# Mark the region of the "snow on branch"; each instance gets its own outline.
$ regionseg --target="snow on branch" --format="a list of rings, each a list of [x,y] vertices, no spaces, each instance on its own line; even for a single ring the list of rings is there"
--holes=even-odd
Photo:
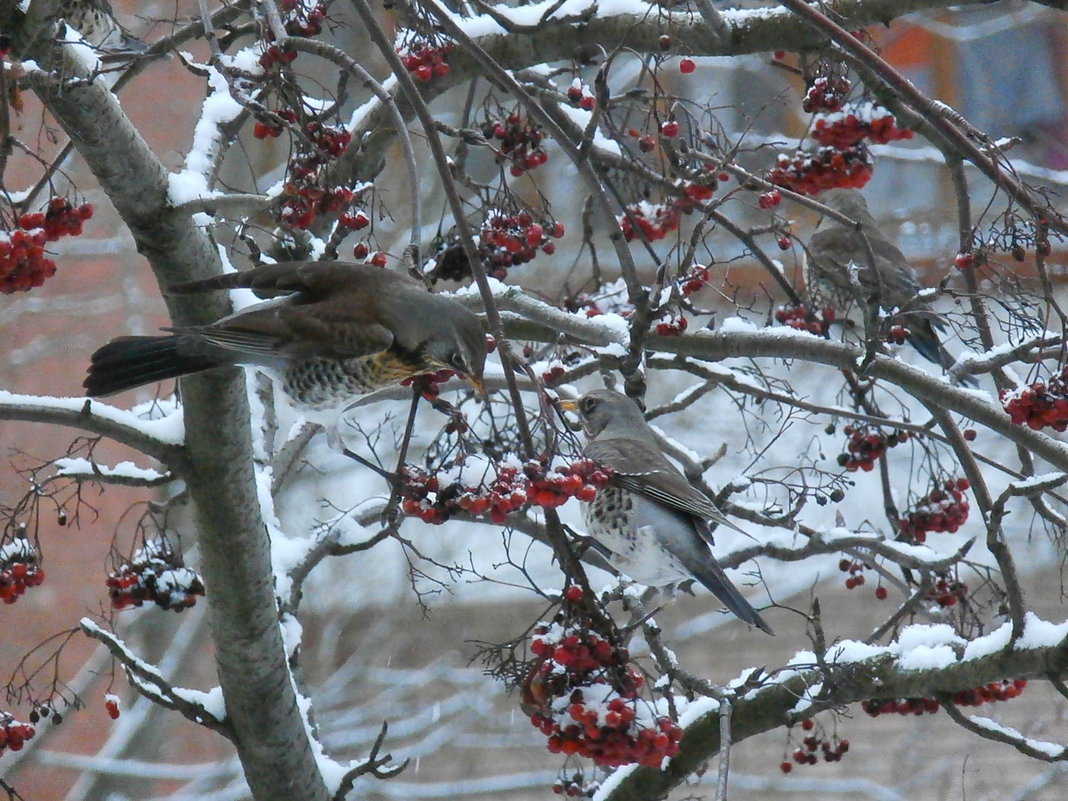
[[[1053,625],[1028,613],[1024,636],[1008,648],[1012,628],[1009,622],[987,635],[967,643],[947,625],[916,625],[903,630],[895,643],[884,647],[846,640],[829,647],[820,660],[812,651],[801,652],[767,681],[733,699],[732,740],[735,744],[761,732],[777,728],[798,708],[810,711],[846,705],[876,698],[947,698],[965,690],[1007,678],[1062,676],[1068,673],[1068,622]],[[711,701],[690,707],[683,719],[687,721],[679,752],[663,770],[636,768],[627,772],[597,797],[604,801],[659,798],[696,771],[720,749],[718,704]],[[747,671],[740,683],[751,687],[751,671]]]
[[[55,424],[79,429],[110,438],[176,468],[182,464],[181,447],[184,441],[184,427],[181,412],[173,412],[159,419],[146,420],[134,412],[121,410],[98,401],[81,398],[65,398],[18,394],[0,390],[0,419]]]
[[[230,738],[232,733],[227,723],[220,689],[216,689],[209,693],[190,689],[173,687],[156,668],[140,659],[116,636],[87,617],[79,621],[83,632],[89,637],[102,643],[124,668],[131,683],[140,694],[166,708],[180,712],[186,718]]]

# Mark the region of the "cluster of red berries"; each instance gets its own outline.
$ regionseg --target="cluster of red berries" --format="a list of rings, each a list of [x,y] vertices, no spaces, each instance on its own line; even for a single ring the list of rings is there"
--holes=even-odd
[[[253,129],[253,136],[258,139],[275,138],[279,137],[285,128],[281,123],[265,118],[259,118],[255,123]],[[280,109],[273,112],[282,120],[289,123],[295,123],[297,118],[295,112],[291,109]]]
[[[501,280],[505,278],[510,267],[518,266],[533,259],[539,250],[549,256],[555,252],[556,244],[551,240],[563,237],[565,230],[563,223],[548,219],[536,223],[529,212],[522,211],[516,214],[492,213],[483,225],[480,232],[479,253],[488,274]]]
[[[595,98],[590,91],[589,86],[583,83],[580,78],[575,78],[571,85],[566,92],[566,96],[571,104],[588,111],[592,111],[595,106]]]
[[[0,600],[5,604],[14,604],[27,588],[38,586],[43,583],[45,576],[43,569],[33,562],[17,561],[8,561],[0,557]]]
[[[767,210],[779,205],[782,200],[781,193],[776,188],[758,195],[758,205],[760,209]]]
[[[559,795],[565,795],[569,797],[581,797],[592,798],[600,788],[600,782],[594,781],[587,781],[581,772],[575,772],[569,777],[556,778],[552,786],[553,793]]]
[[[970,482],[965,478],[951,479],[945,481],[942,487],[936,486],[920,503],[898,521],[902,538],[915,543],[924,543],[927,533],[947,532],[954,533],[967,521],[969,510],[969,504],[964,498],[964,494],[970,487]]]
[[[861,470],[867,472],[873,469],[875,461],[883,455],[888,449],[908,440],[909,434],[905,431],[883,432],[879,427],[865,426],[858,427],[847,426],[842,430],[849,438],[846,444],[846,452],[838,455],[838,464],[849,471]]]
[[[454,46],[450,43],[438,45],[419,38],[407,43],[402,48],[398,48],[397,52],[405,69],[421,82],[427,82],[436,77],[443,78],[449,74],[450,68],[445,59]]]
[[[1009,680],[1007,679],[990,683],[981,687],[967,689],[954,694],[950,700],[957,706],[978,706],[985,703],[1010,700],[1020,696],[1028,682],[1023,679]],[[917,697],[915,698],[881,699],[873,699],[861,702],[861,707],[870,716],[875,717],[885,714],[914,715],[934,714],[941,708],[938,700]]]
[[[844,753],[848,752],[850,745],[848,739],[838,738],[836,734],[827,740],[822,731],[816,731],[803,738],[802,745],[792,752],[792,762],[785,760],[780,764],[780,768],[783,773],[790,773],[794,763],[801,765],[814,765],[818,762],[817,752],[822,753],[824,762],[835,762],[840,761]],[[816,723],[811,719],[806,719],[801,722],[801,728],[807,732],[813,732]]]
[[[895,118],[883,107],[870,102],[866,102],[848,109],[817,117],[814,121],[810,136],[821,145],[833,147],[840,150],[847,148],[865,139],[878,144],[885,144],[891,141],[910,139],[913,135],[913,130],[897,128]]]
[[[116,695],[109,693],[105,695],[105,709],[108,715],[113,720],[120,718],[120,698]]]
[[[681,284],[680,289],[682,295],[687,298],[704,288],[709,282],[711,278],[710,270],[708,266],[700,264],[694,264]]]
[[[821,310],[818,314],[802,304],[791,306],[780,306],[775,310],[774,315],[776,321],[789,327],[821,336],[825,334],[835,319],[835,309],[828,308]]]
[[[162,543],[152,543],[134,554],[129,563],[124,563],[108,575],[106,581],[112,606],[116,610],[142,606],[145,601],[151,601],[163,609],[179,612],[196,604],[196,597],[204,595],[205,589],[198,575],[192,570],[182,565],[180,557]]]
[[[663,336],[680,336],[686,329],[688,324],[686,318],[679,314],[672,313],[666,320],[657,323],[655,330],[656,334]]]
[[[260,56],[258,60],[259,65],[265,70],[269,70],[274,64],[289,64],[297,58],[298,52],[294,49],[290,47],[284,47],[280,48],[274,45],[268,45]],[[274,38],[268,30],[268,39]]]
[[[847,558],[842,558],[839,562],[839,570],[848,574],[845,583],[845,587],[850,590],[862,585],[866,582],[864,571],[870,567],[865,563]]]
[[[538,126],[529,120],[524,121],[518,113],[513,113],[503,121],[490,122],[483,126],[482,133],[486,140],[497,140],[499,144],[499,162],[511,161],[510,172],[513,177],[517,177],[547,162],[549,156],[541,147],[543,134]]]
[[[0,294],[11,294],[40,286],[56,272],[55,262],[45,255],[44,244],[57,240],[63,236],[76,236],[82,233],[83,223],[93,215],[92,204],[84,204],[74,207],[64,197],[52,197],[44,211],[21,214],[17,220],[18,228],[10,233],[0,231]]]
[[[0,712],[0,755],[5,748],[13,752],[20,751],[26,741],[33,738],[36,732],[34,726],[29,723],[23,723],[16,721],[8,712]]]
[[[1030,385],[1011,390],[1003,390],[998,394],[1004,410],[1009,414],[1012,422],[1018,425],[1025,424],[1034,431],[1049,426],[1060,433],[1068,429],[1068,364],[1059,373],[1045,382],[1036,382]]]
[[[488,512],[493,523],[503,524],[509,514],[531,504],[545,508],[557,508],[573,496],[584,503],[592,500],[598,487],[606,485],[610,474],[589,460],[584,459],[550,470],[542,461],[532,460],[520,466],[498,465],[495,479],[491,482],[469,487],[457,481],[443,486],[437,477],[411,466],[404,469],[401,492],[403,512],[431,524],[444,524],[452,515],[462,512],[478,518]]]
[[[902,345],[908,338],[912,334],[909,328],[899,324],[894,324],[888,331],[886,337],[886,341],[891,344]]]
[[[20,534],[0,548],[0,601],[6,604],[13,604],[30,587],[38,586],[43,583],[45,575],[43,570],[39,565],[39,555],[26,537]]]
[[[617,221],[625,240],[629,242],[638,237],[635,225],[640,230],[646,240],[651,242],[660,240],[679,228],[679,215],[674,205],[652,204],[646,201],[641,201],[626,207],[628,212],[617,216]]]
[[[837,112],[842,108],[844,100],[851,88],[851,83],[846,77],[832,76],[818,76],[810,85],[802,102],[802,107],[806,113],[812,113],[818,111]]]
[[[18,220],[19,228],[28,231],[41,228],[47,242],[55,241],[66,235],[77,236],[82,233],[83,223],[93,216],[93,205],[86,203],[75,207],[71,205],[67,199],[60,197],[52,197],[44,212],[21,214]]]
[[[289,36],[302,37],[306,38],[316,36],[322,31],[322,26],[326,18],[325,6],[320,2],[308,9],[301,0],[282,0],[281,7],[284,17],[283,21],[286,32]],[[273,33],[268,29],[268,41],[273,41]]]
[[[531,650],[536,658],[522,686],[522,709],[546,737],[549,752],[588,757],[601,766],[617,766],[636,763],[644,766],[659,767],[663,759],[677,754],[683,730],[667,716],[657,715],[655,708],[638,697],[645,678],[630,663],[627,649],[612,642],[580,623],[570,623],[561,612],[551,624],[541,623],[534,629]]]
[[[769,172],[768,180],[772,183],[810,196],[831,188],[862,188],[871,178],[873,165],[869,151],[862,142],[842,150],[830,147],[820,147],[814,154],[798,150],[792,158],[784,154],[779,155],[775,167]]]
[[[283,186],[285,197],[281,209],[281,221],[290,228],[305,229],[311,225],[317,214],[329,213],[335,214],[344,210],[351,204],[355,193],[345,186],[327,190],[319,185],[320,168],[330,160],[338,158],[347,148],[351,140],[351,133],[341,127],[328,126],[315,119],[302,126],[304,138],[300,140],[298,151],[288,166],[289,179]]]
[[[941,576],[928,592],[928,598],[944,608],[955,606],[959,600],[965,597],[968,591],[968,584]]]

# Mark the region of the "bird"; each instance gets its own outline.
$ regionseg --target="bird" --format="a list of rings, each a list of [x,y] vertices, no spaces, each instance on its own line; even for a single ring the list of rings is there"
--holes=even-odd
[[[609,473],[608,481],[583,508],[587,534],[605,551],[612,567],[636,581],[671,593],[679,585],[696,580],[708,589],[739,619],[772,635],[772,629],[727,577],[709,549],[713,541],[708,520],[738,528],[665,457],[639,406],[627,396],[611,390],[594,390],[573,401],[561,401],[561,409],[578,413],[587,438],[584,455]]]
[[[84,386],[89,397],[103,397],[143,385],[227,365],[252,365],[276,378],[297,409],[317,411],[332,409],[356,396],[420,375],[448,369],[465,375],[484,397],[483,374],[488,344],[479,318],[456,300],[429,293],[422,284],[405,274],[366,264],[304,261],[271,264],[172,286],[168,291],[171,295],[193,295],[212,291],[247,288],[264,301],[207,325],[167,328],[167,336],[120,336],[93,353]]]
[[[108,0],[35,0],[30,6],[30,14],[52,22],[61,20],[79,32],[87,44],[109,55],[135,55],[144,51],[149,45],[129,34],[119,23]]]
[[[888,312],[908,329],[907,341],[924,358],[948,371],[957,361],[940,342],[939,332],[944,330],[944,321],[928,305],[915,299],[922,287],[904,254],[881,230],[870,213],[864,196],[855,189],[832,189],[821,193],[817,199],[859,224],[860,229],[825,216],[808,242],[804,273],[806,288],[814,306],[820,309],[832,309],[842,317],[859,302],[874,305]],[[974,378],[964,377],[962,383],[974,384]]]

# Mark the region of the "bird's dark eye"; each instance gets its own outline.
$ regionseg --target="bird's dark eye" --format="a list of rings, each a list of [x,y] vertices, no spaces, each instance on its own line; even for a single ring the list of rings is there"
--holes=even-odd
[[[455,351],[448,356],[448,365],[452,368],[462,371],[466,370],[466,363],[464,358],[460,352]]]
[[[588,414],[596,407],[597,403],[596,399],[590,397],[581,398],[579,405],[580,411],[585,414]]]

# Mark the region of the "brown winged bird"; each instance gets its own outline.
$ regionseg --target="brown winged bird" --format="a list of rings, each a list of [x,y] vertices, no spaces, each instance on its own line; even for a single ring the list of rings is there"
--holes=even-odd
[[[481,320],[456,300],[428,293],[423,285],[404,274],[369,265],[337,262],[291,262],[264,266],[170,287],[170,294],[190,294],[247,287],[265,301],[208,325],[166,329],[170,335],[121,337],[95,351],[84,384],[89,396],[107,396],[124,390],[225,365],[252,365],[275,377],[296,406],[312,410],[331,409],[360,395],[413,376],[448,369],[465,375],[480,391],[487,348]]]
[[[910,331],[907,340],[924,358],[948,370],[957,362],[942,346],[938,332],[944,329],[944,322],[930,307],[916,298],[922,287],[904,254],[880,229],[869,211],[864,197],[854,189],[836,189],[823,192],[815,198],[860,224],[861,228],[846,225],[829,217],[824,218],[808,243],[805,266],[805,284],[816,309],[832,308],[843,318],[858,303],[869,303],[893,314]],[[974,379],[965,377],[963,383],[974,383]]]

